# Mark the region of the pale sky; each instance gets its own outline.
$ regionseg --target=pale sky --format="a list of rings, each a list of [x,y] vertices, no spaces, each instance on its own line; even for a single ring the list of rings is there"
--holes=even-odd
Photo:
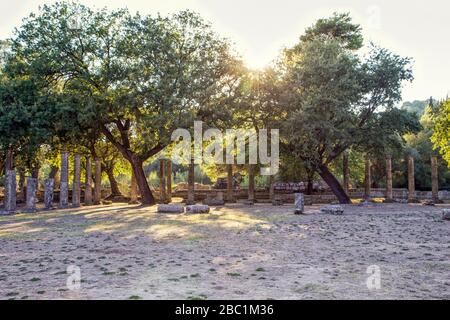
[[[341,0],[173,0],[79,0],[88,6],[116,8],[125,6],[132,11],[153,14],[159,12],[166,14],[188,9],[198,12],[213,25],[214,29],[221,35],[230,39],[249,67],[262,68],[276,58],[282,48],[293,45],[306,28],[319,18],[328,17],[334,12],[350,12],[355,22],[362,24],[367,45],[371,41],[402,55],[414,58],[414,83],[406,85],[403,91],[404,101],[420,99],[424,100],[432,96],[437,99],[444,98],[450,94],[450,2],[446,0]],[[56,2],[48,0],[0,0],[0,39],[11,36],[13,29],[21,24],[21,19],[37,9],[40,4]]]

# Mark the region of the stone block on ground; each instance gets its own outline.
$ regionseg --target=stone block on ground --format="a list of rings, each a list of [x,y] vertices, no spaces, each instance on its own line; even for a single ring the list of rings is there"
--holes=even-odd
[[[442,218],[445,220],[450,220],[450,209],[443,209],[442,214]]]
[[[160,204],[162,205],[158,205],[157,212],[160,213],[170,213],[177,214],[184,213],[184,209],[183,205],[173,204]]]
[[[330,205],[323,207],[320,209],[321,213],[336,215],[341,215],[344,213],[344,209],[342,206],[338,205]]]
[[[16,175],[15,170],[7,170],[6,173],[5,183],[4,200],[4,211],[0,214],[4,215],[13,214],[16,210],[17,207],[16,202]]]
[[[47,179],[45,182],[44,205],[46,210],[50,210],[53,209],[54,191],[54,179]]]
[[[295,193],[295,214],[303,214],[304,212],[304,194],[300,193]]]
[[[207,205],[190,205],[186,206],[186,213],[191,214],[206,214],[210,212],[210,207]]]
[[[36,204],[37,200],[37,196],[36,196],[38,184],[38,180],[30,177],[27,181],[26,200],[26,207],[25,212],[32,213],[37,212]]]

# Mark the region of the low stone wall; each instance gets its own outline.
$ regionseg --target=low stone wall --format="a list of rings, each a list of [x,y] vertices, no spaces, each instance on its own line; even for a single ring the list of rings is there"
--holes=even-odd
[[[319,193],[316,193],[312,195],[305,195],[305,203],[309,204],[313,203],[318,204],[323,204],[335,202],[338,199],[330,192],[323,192]],[[206,199],[209,195],[215,197],[219,191],[226,195],[226,190],[196,190],[195,195],[196,201],[200,202]],[[258,202],[270,202],[269,191],[265,189],[259,189],[255,191],[255,197]],[[407,189],[393,189],[393,195],[394,199],[403,200],[408,200],[408,193]],[[276,192],[276,194],[281,196],[282,200],[286,203],[294,203],[294,193],[290,192]],[[417,200],[431,200],[432,196],[431,191],[417,191],[415,192]],[[356,189],[350,190],[350,197],[353,199],[361,199],[364,195],[364,189]],[[246,188],[239,190],[235,190],[234,194],[236,199],[241,200],[245,200],[248,196]],[[385,198],[385,189],[372,189],[371,196],[373,198]],[[173,193],[173,197],[177,197],[187,200],[187,190],[180,190]],[[450,201],[450,191],[439,191],[439,198],[444,201]]]

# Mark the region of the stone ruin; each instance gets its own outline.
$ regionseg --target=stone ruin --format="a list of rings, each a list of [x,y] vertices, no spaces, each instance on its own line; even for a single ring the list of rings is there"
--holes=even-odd
[[[296,193],[295,196],[295,214],[299,215],[304,213],[304,202],[305,204],[304,198],[304,194],[300,193]]]
[[[442,214],[442,218],[445,220],[449,220],[450,222],[450,209],[443,209]]]
[[[343,215],[344,213],[344,209],[342,206],[338,205],[327,205],[329,206],[322,207],[320,210],[320,212],[326,214],[339,215]]]

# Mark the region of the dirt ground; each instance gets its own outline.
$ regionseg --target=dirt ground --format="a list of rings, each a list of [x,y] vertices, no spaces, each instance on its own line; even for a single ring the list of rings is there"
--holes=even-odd
[[[215,208],[210,215],[168,215],[155,213],[156,209],[119,205],[0,217],[0,299],[450,299],[450,222],[441,220],[440,210],[446,206],[435,207],[402,204],[359,206],[346,206],[344,216],[321,215],[318,206],[307,207],[307,215],[295,216],[293,206],[274,207],[270,205],[237,205]],[[380,288],[366,285],[372,283],[379,270]],[[78,269],[80,274],[79,288],[67,279],[76,279]]]

